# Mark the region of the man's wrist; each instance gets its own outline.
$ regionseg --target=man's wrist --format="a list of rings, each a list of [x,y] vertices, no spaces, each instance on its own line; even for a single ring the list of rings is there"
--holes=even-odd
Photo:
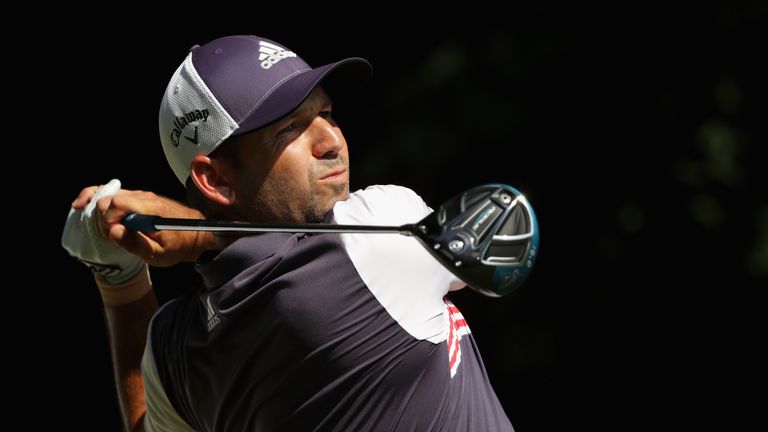
[[[196,233],[199,235],[196,240],[195,247],[195,251],[194,255],[191,260],[193,262],[204,252],[216,248],[216,240],[214,234],[211,232],[200,231]]]
[[[102,276],[94,273],[94,278],[96,282],[103,301],[105,305],[116,306],[122,305],[134,302],[142,298],[152,289],[152,285],[147,264],[143,264],[143,268],[134,276],[127,281],[117,284],[110,283]]]

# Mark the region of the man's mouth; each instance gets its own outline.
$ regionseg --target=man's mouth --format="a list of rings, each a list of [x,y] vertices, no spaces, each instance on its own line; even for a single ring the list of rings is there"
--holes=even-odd
[[[320,178],[321,181],[331,181],[344,180],[346,177],[346,169],[343,168],[331,171],[325,175]]]

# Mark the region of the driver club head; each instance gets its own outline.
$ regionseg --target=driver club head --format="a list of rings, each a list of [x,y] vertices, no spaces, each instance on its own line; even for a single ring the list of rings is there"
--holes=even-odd
[[[458,277],[474,290],[489,297],[500,297],[513,292],[524,282],[531,270],[538,252],[539,236],[538,224],[532,208],[526,198],[516,188],[503,184],[485,184],[460,193],[441,205],[438,209],[416,224],[417,228],[414,234],[430,252]]]

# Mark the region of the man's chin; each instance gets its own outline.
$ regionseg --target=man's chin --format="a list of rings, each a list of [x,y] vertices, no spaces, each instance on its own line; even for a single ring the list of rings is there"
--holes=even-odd
[[[345,183],[334,188],[335,193],[336,191],[336,196],[339,197],[336,201],[341,201],[345,200],[349,198],[350,191],[348,182]]]
[[[349,189],[348,185],[340,185],[340,187],[335,187],[330,191],[326,189],[324,195],[315,194],[312,199],[308,200],[304,213],[304,218],[306,223],[320,223],[325,221],[328,215],[333,209],[336,203],[348,199],[349,195]]]
[[[326,200],[328,211],[330,211],[334,207],[337,202],[344,201],[348,199],[350,194],[349,189],[349,184],[339,185],[338,187],[334,187],[333,192],[327,201]]]

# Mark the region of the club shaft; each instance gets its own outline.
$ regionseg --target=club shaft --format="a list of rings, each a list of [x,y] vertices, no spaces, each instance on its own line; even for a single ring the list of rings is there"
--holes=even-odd
[[[411,235],[416,226],[411,225],[393,226],[342,225],[332,224],[258,224],[239,222],[170,218],[155,217],[142,215],[136,215],[131,218],[126,218],[125,224],[133,229],[140,231],[153,231],[165,230],[188,231],[225,232],[278,233],[371,233]],[[145,224],[138,228],[131,226],[130,221],[136,217],[145,218],[147,222],[141,222]]]

